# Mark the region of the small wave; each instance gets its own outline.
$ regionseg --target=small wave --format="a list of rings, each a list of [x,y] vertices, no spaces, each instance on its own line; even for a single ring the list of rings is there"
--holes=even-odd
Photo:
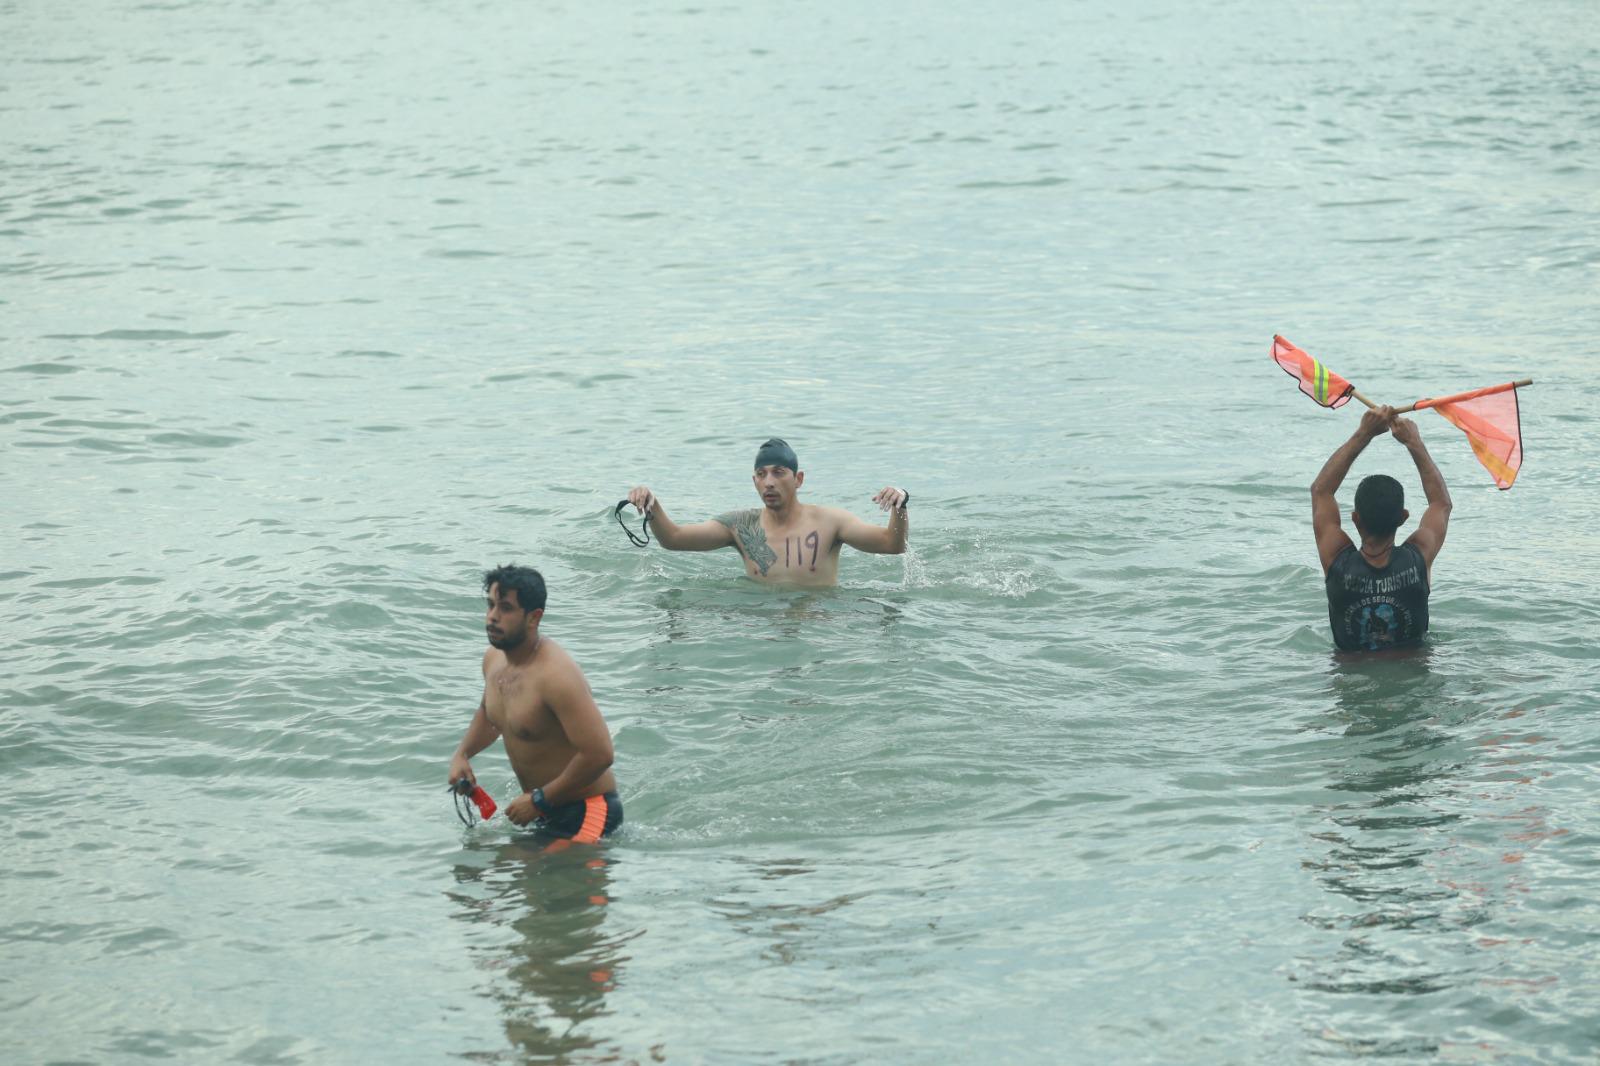
[[[208,340],[218,339],[233,335],[234,331],[221,331],[189,332],[174,330],[162,330],[115,329],[93,334],[47,334],[44,339],[63,340],[102,340],[157,341]]]

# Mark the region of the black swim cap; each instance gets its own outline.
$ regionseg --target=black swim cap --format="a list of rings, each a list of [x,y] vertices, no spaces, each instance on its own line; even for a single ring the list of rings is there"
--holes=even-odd
[[[798,461],[794,451],[785,441],[779,438],[771,438],[762,445],[755,458],[754,468],[758,469],[764,466],[774,465],[786,467],[793,472],[799,472]]]
[[[1404,509],[1404,493],[1402,485],[1395,479],[1387,475],[1377,474],[1365,478],[1358,486],[1355,497],[1355,510],[1359,515],[1364,529],[1373,536],[1382,538],[1393,534],[1401,522]]]

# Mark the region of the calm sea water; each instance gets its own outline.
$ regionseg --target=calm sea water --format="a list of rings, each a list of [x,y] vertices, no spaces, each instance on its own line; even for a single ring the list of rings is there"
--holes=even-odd
[[[1591,2],[1336,3],[814,4],[164,3],[0,1],[0,488],[6,531],[0,569],[0,1045],[6,1062],[1266,1063],[1355,1060],[1586,1064],[1600,1049],[1598,453],[1593,351],[1600,216],[1600,14]],[[1418,419],[1457,500],[1425,654],[1365,663],[1331,655],[1306,486],[1357,415],[1317,410],[1266,357],[1278,331],[1392,402],[1525,376],[1523,479],[1501,494],[1443,419]],[[480,571],[511,559],[542,567],[552,588],[545,628],[583,664],[614,734],[629,824],[605,846],[547,854],[497,821],[463,831],[442,788],[447,759],[479,698]],[[753,587],[732,557],[631,549],[608,511],[633,483],[650,484],[680,520],[755,504],[747,475],[755,444],[779,433],[798,448],[809,500],[862,512],[885,483],[912,490],[913,550],[903,557],[846,556],[838,590],[806,594]],[[1351,475],[1391,471],[1420,494],[1402,449],[1379,440]],[[502,801],[513,779],[498,747],[475,762]]]

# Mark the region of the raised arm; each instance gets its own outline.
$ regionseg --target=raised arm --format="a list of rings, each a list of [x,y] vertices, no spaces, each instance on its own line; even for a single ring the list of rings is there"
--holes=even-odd
[[[673,522],[650,490],[642,485],[629,490],[628,498],[638,511],[647,516],[656,540],[665,549],[677,551],[708,551],[735,545],[732,532],[726,525],[714,520],[680,526]]]
[[[1406,541],[1422,554],[1431,574],[1431,566],[1445,539],[1452,506],[1452,502],[1442,475],[1423,444],[1418,428],[1411,419],[1396,418],[1392,431],[1395,438],[1407,448],[1416,466],[1428,505],[1416,531]]]
[[[1382,406],[1364,412],[1360,423],[1354,434],[1331,455],[1311,485],[1313,527],[1322,568],[1326,573],[1340,553],[1354,543],[1342,527],[1335,495],[1357,457],[1375,437],[1387,431],[1394,414],[1392,407]]]
[[[907,508],[909,493],[891,486],[880,490],[872,499],[891,515],[887,527],[876,526],[848,512],[842,512],[839,536],[844,543],[859,551],[876,554],[902,554],[908,543],[909,527]]]

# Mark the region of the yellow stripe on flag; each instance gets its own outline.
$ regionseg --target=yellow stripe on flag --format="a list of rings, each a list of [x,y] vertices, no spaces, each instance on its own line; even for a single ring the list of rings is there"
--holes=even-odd
[[[1497,481],[1503,484],[1505,488],[1509,488],[1516,478],[1518,471],[1513,470],[1502,460],[1500,456],[1489,450],[1487,443],[1476,436],[1469,434],[1469,441],[1478,459]]]

